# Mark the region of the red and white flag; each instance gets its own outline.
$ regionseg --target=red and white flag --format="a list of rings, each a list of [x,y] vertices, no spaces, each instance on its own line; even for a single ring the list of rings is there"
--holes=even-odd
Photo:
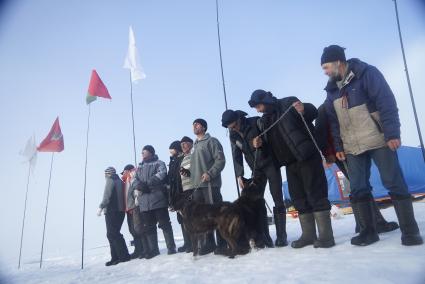
[[[64,141],[63,137],[59,123],[59,118],[57,117],[50,131],[47,136],[36,149],[40,152],[60,152],[64,150]]]

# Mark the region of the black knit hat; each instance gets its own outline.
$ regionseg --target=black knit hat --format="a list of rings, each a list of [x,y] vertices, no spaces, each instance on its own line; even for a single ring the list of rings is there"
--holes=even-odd
[[[205,129],[206,132],[208,127],[208,126],[206,121],[204,119],[200,118],[196,119],[193,121],[193,124],[198,123],[202,125]]]
[[[276,99],[271,92],[267,92],[261,89],[257,89],[259,90],[256,90],[252,93],[251,98],[248,103],[252,108],[258,105],[259,104],[264,104],[268,105],[273,104],[276,102]]]
[[[345,48],[342,47],[337,45],[331,45],[329,46],[324,48],[323,53],[321,57],[321,65],[331,62],[340,61],[344,62],[346,61],[345,52],[344,53]]]
[[[190,138],[186,136],[185,136],[179,141],[181,142],[179,143],[188,142],[193,144],[193,140]]]
[[[147,145],[143,147],[142,151],[145,150],[149,151],[153,156],[155,154],[155,150],[153,146],[149,145]]]
[[[131,170],[135,168],[134,165],[130,164],[126,165],[121,173],[122,176],[124,173],[124,171],[129,170]]]
[[[234,122],[238,119],[238,116],[236,112],[230,109],[225,111],[224,111],[222,115],[222,126],[226,128],[228,127],[228,125]]]
[[[169,148],[170,150],[173,149],[177,151],[178,152],[182,152],[181,143],[180,141],[176,140],[177,141],[173,141],[170,145]]]

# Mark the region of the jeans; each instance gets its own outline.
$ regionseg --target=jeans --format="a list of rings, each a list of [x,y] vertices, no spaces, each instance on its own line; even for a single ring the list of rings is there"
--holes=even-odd
[[[350,178],[351,196],[355,198],[360,198],[364,195],[371,193],[372,189],[370,182],[370,177],[371,161],[374,161],[378,169],[381,180],[385,188],[389,191],[390,195],[403,196],[409,195],[408,188],[405,182],[403,174],[399,164],[397,152],[386,147],[370,150],[358,155],[347,154],[348,173]]]

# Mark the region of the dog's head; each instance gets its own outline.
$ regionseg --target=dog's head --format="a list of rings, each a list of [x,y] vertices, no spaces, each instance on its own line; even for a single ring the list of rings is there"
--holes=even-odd
[[[188,198],[188,196],[181,194],[179,194],[175,199],[172,207],[173,207],[174,210],[184,217],[184,210],[190,203],[191,205],[192,199],[190,195]]]
[[[255,199],[258,198],[262,198],[262,189],[260,188],[258,179],[254,178],[250,178],[250,179],[243,178],[244,187],[242,193],[243,197],[245,195],[251,196],[250,197]]]

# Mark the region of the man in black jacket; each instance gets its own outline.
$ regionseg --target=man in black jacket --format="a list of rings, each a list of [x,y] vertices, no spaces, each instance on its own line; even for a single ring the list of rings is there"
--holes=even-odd
[[[259,117],[254,117],[246,118],[246,113],[239,110],[226,110],[222,116],[222,126],[229,129],[236,175],[240,186],[243,191],[245,185],[243,181],[244,174],[243,155],[253,173],[255,182],[259,185],[260,192],[256,192],[252,193],[264,196],[265,189],[267,181],[269,181],[269,187],[275,206],[273,209],[277,236],[275,245],[281,247],[287,245],[286,222],[286,210],[283,199],[282,188],[282,178],[280,170],[273,159],[266,143],[262,143],[262,147],[256,149],[253,145],[253,139],[260,134],[257,124]],[[261,213],[259,222],[264,234],[262,241],[260,238],[260,246],[264,246],[261,241],[268,247],[273,247],[273,242],[269,234],[269,228],[267,218],[267,210],[265,204]],[[249,192],[242,192],[246,194],[252,194]]]
[[[317,109],[311,104],[302,104],[297,97],[287,97],[279,100],[269,92],[262,90],[257,90],[252,93],[249,105],[263,114],[260,121],[260,130],[265,132],[263,137],[270,146],[274,156],[280,166],[285,166],[290,195],[294,205],[298,211],[302,232],[301,238],[291,243],[292,248],[299,248],[309,245],[327,248],[335,245],[330,217],[330,203],[328,199],[328,191],[327,182],[320,155],[308,131],[314,134],[314,127],[312,122],[317,116]],[[254,147],[261,147],[262,143],[261,137],[257,137],[253,142]],[[316,223],[318,228],[319,237],[316,236]]]
[[[178,198],[183,192],[182,181],[180,172],[181,166],[184,156],[182,151],[181,142],[177,140],[173,142],[169,145],[170,158],[169,169],[167,179],[168,177],[169,193],[169,202],[170,210],[173,210],[174,205]],[[186,231],[183,224],[183,220],[180,214],[177,214],[177,220],[181,227],[184,242],[183,246],[180,247],[176,250],[179,252],[191,252],[192,248],[190,239],[189,235]]]

